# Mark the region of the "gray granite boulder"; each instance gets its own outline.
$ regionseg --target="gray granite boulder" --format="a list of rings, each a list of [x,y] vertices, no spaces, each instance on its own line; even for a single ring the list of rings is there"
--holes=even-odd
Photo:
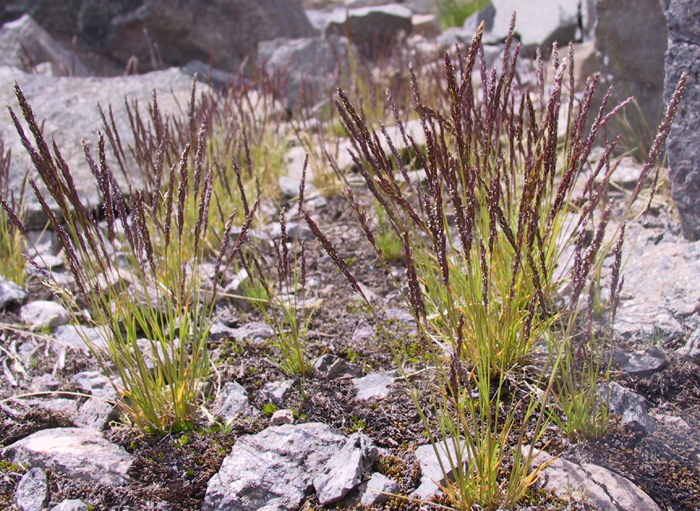
[[[401,33],[408,37],[412,31],[412,13],[410,9],[398,4],[389,4],[380,6],[351,9],[339,8],[334,11],[325,30],[326,37],[333,35],[344,36],[348,34],[350,39],[359,49],[362,54],[367,58],[373,59],[379,56],[398,41]]]
[[[201,511],[228,510],[235,509],[241,511],[271,511],[296,510],[312,488],[314,478],[346,442],[346,438],[342,435],[335,433],[326,425],[318,423],[309,423],[300,425],[286,425],[270,427],[258,434],[240,438],[224,460],[219,472],[210,479]]]
[[[669,103],[682,73],[687,72],[688,76],[684,97],[667,141],[668,159],[673,198],[678,208],[684,234],[690,240],[700,240],[700,78],[700,30],[698,20],[700,16],[700,3],[694,0],[667,0],[666,17],[668,21],[669,45],[665,61],[664,102]]]
[[[13,462],[27,466],[38,467],[73,478],[108,486],[119,486],[127,483],[129,479],[127,473],[133,462],[133,457],[122,448],[109,442],[95,429],[58,428],[39,431],[8,446],[2,452],[3,457]]]

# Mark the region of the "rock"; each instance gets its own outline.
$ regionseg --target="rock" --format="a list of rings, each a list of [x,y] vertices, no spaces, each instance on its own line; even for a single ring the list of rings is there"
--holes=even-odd
[[[288,379],[283,381],[269,382],[264,385],[260,391],[261,395],[266,401],[274,404],[279,407],[284,406],[284,402],[288,398],[292,391],[295,380]]]
[[[293,411],[289,409],[284,409],[282,410],[278,410],[274,412],[270,420],[270,425],[275,426],[287,424],[293,424],[294,420]]]
[[[451,476],[454,468],[452,464],[458,461],[457,448],[457,440],[449,438],[435,445],[429,444],[418,447],[415,454],[420,464],[421,472],[421,483],[411,496],[423,500],[428,500],[439,492],[439,485],[444,485],[447,477]],[[464,440],[459,440],[462,456],[462,460],[467,466],[468,460]],[[443,472],[440,462],[442,462],[445,472]],[[436,453],[436,450],[439,454],[439,459]]]
[[[75,399],[57,398],[55,399],[46,399],[48,400],[38,399],[17,400],[15,401],[27,405],[36,407],[53,412],[64,414],[72,420],[78,409],[78,404]]]
[[[119,486],[127,483],[129,479],[127,473],[133,461],[133,457],[120,447],[110,443],[95,429],[56,428],[39,431],[12,444],[3,450],[3,457],[15,463],[20,463],[26,466],[38,467],[88,482],[109,486]]]
[[[110,380],[99,371],[84,371],[74,375],[71,379],[71,383],[78,385],[84,393],[89,393],[96,397],[108,400],[113,400],[117,398],[117,394]]]
[[[344,376],[360,376],[362,373],[362,368],[355,364],[350,363],[343,359],[329,353],[327,353],[318,358],[314,364],[313,369],[314,377],[320,379],[335,379]]]
[[[634,106],[625,108],[626,126],[617,121],[609,124],[606,129],[608,138],[611,139],[621,133],[634,133],[643,144],[651,144],[651,139],[661,121],[663,110],[663,90],[664,56],[669,35],[660,0],[596,0],[595,8],[597,20],[594,31],[596,48],[602,55],[605,68],[605,74],[611,77],[610,83],[601,83],[596,107],[609,85],[614,87],[611,107],[630,96],[635,96],[639,109]]]
[[[613,511],[639,509],[639,510],[660,511],[660,507],[644,492],[629,480],[607,469],[594,465],[585,463],[581,465],[576,464],[561,458],[552,459],[546,452],[532,449],[532,467],[536,468],[547,462],[551,463],[540,472],[540,479],[543,483],[544,489],[548,491],[553,491],[556,496],[565,501],[569,501],[572,495],[580,495],[597,509],[603,511]],[[522,446],[523,456],[529,455],[530,446]]]
[[[362,320],[357,324],[353,333],[352,340],[352,344],[355,345],[368,342],[374,339],[375,333],[375,329],[371,327],[368,323]]]
[[[396,378],[396,370],[380,373],[372,373],[360,378],[354,378],[352,381],[357,391],[356,398],[361,400],[378,399],[383,399],[389,394],[391,386]]]
[[[684,96],[668,137],[666,146],[673,199],[678,208],[684,235],[689,240],[700,240],[700,78],[700,31],[697,20],[700,15],[700,5],[695,0],[669,0],[664,2],[667,7],[665,13],[668,24],[669,46],[665,60],[664,102],[668,105],[677,84],[683,72],[688,72],[688,79]]]
[[[693,314],[700,304],[700,245],[688,242],[667,232],[630,225],[627,239],[636,239],[633,251],[629,243],[623,249],[623,258],[626,262],[624,270],[625,281],[612,333],[618,340],[630,343],[664,343],[678,341],[685,337],[683,322]]]
[[[32,274],[39,273],[34,265],[38,266],[37,267],[49,270],[62,267],[65,264],[62,258],[49,254],[39,254],[32,258],[32,264],[27,266],[27,271]]]
[[[51,511],[89,511],[88,506],[82,501],[78,499],[67,499],[51,509]]]
[[[483,22],[484,24],[484,32],[489,33],[493,31],[494,22],[496,14],[496,11],[493,3],[489,2],[484,8],[465,19],[463,26],[463,28],[475,34],[479,26]]]
[[[63,306],[55,302],[49,301],[35,301],[23,306],[20,310],[20,319],[34,330],[40,330],[46,328],[54,328],[68,323],[70,319],[70,314]]]
[[[221,392],[217,397],[212,407],[212,412],[215,416],[219,417],[227,424],[239,417],[251,414],[252,408],[249,403],[248,395],[245,389],[239,384],[235,382],[227,382],[224,386]]]
[[[613,351],[613,363],[618,366],[619,370],[623,371],[631,375],[642,377],[649,376],[664,369],[668,366],[668,360],[662,348],[658,346],[652,346],[647,349],[633,352],[629,354],[619,350]]]
[[[6,23],[0,28],[0,66],[9,66],[30,71],[32,67],[47,63],[51,76],[88,76],[89,72],[85,66],[79,61],[46,31],[35,22],[29,15],[25,14],[17,20]]]
[[[81,201],[88,207],[97,205],[100,201],[94,177],[85,161],[84,151],[81,141],[83,137],[91,145],[95,156],[99,130],[103,125],[97,104],[106,109],[112,103],[116,123],[122,143],[126,147],[134,143],[124,99],[137,100],[142,106],[152,101],[153,89],[157,91],[159,108],[164,115],[180,112],[185,108],[191,95],[192,78],[175,69],[128,77],[108,78],[51,77],[27,74],[15,69],[1,67],[0,72],[0,103],[8,104],[20,115],[13,89],[14,80],[18,82],[33,109],[36,119],[43,124],[43,132],[47,141],[54,139],[72,173]],[[30,158],[17,135],[5,138],[6,148],[11,149],[13,155],[10,172],[10,187],[17,195],[27,168],[33,168]],[[33,194],[27,194],[28,228],[44,228],[46,218]],[[108,161],[114,170],[119,167],[108,145]],[[127,154],[126,169],[133,171],[135,164],[132,156]],[[1,119],[6,126],[13,125],[6,110]],[[38,180],[41,189],[46,191],[36,171],[32,170],[29,176]],[[125,187],[125,179],[116,171],[116,179]],[[206,86],[200,85],[197,91],[208,90]],[[58,211],[51,199],[48,204]],[[138,176],[134,173],[133,177],[138,181]]]
[[[333,432],[326,424],[309,423],[300,425],[287,425],[270,427],[255,435],[240,438],[224,460],[219,472],[210,479],[201,511],[227,510],[234,509],[241,511],[277,511],[297,509],[305,498],[314,478],[324,467],[326,463],[346,442],[345,437]]]
[[[18,285],[11,281],[6,280],[0,274],[0,310],[3,310],[10,306],[22,303],[26,297],[25,291]]]
[[[405,310],[399,309],[394,309],[390,308],[385,310],[385,319],[391,321],[395,321],[406,324],[415,323],[415,319],[413,315],[409,312]]]
[[[621,425],[631,431],[647,436],[653,433],[656,429],[656,424],[654,420],[647,412],[647,402],[644,398],[615,382],[611,382],[606,386],[604,383],[598,384],[598,392],[604,402],[607,402],[610,412],[615,414],[622,415]]]
[[[209,339],[213,342],[219,342],[227,338],[234,338],[235,330],[227,326],[221,322],[217,320],[211,327],[209,331]]]
[[[60,383],[56,377],[49,373],[48,373],[33,378],[30,387],[30,392],[50,392],[58,390]]]
[[[337,66],[343,66],[338,60],[342,53],[340,48],[335,48],[327,38],[312,38],[294,39],[282,38],[267,42],[261,42],[258,48],[258,63],[263,65],[276,83],[280,82],[280,89],[275,92],[285,99],[286,109],[291,112],[296,105],[312,107],[320,101],[326,99],[335,79],[334,72]],[[289,186],[283,186],[283,193],[290,198],[298,195],[298,183],[295,191],[289,190]],[[280,186],[285,185],[284,180],[280,177]]]
[[[108,402],[103,399],[97,398],[90,398],[79,407],[73,418],[73,422],[78,426],[82,427],[95,428],[99,430],[105,429],[111,421],[116,421],[119,417],[119,412],[117,407]]]
[[[53,333],[56,343],[64,348],[79,349],[83,350],[86,354],[90,352],[84,340],[85,338],[96,347],[101,348],[105,346],[105,339],[110,333],[105,327],[87,327],[80,325],[76,326],[72,325],[64,325],[57,328]]]
[[[390,496],[399,493],[399,484],[380,473],[374,472],[371,476],[360,496],[360,502],[362,506],[369,507],[382,504],[389,500]]]
[[[261,322],[252,322],[246,324],[239,328],[233,329],[236,340],[244,342],[251,342],[255,344],[261,344],[267,339],[273,337],[274,333],[271,327],[267,323]]]
[[[334,10],[325,32],[326,37],[333,35],[343,36],[349,33],[349,37],[367,59],[375,59],[385,52],[398,41],[401,33],[408,37],[412,31],[412,12],[407,8],[397,4],[390,4],[381,6],[352,9],[339,8]]]
[[[412,33],[415,35],[419,35],[428,38],[433,38],[438,36],[441,34],[442,30],[438,17],[434,14],[414,14],[412,17],[412,24],[413,28]]]
[[[33,468],[22,476],[14,496],[15,503],[23,511],[42,511],[48,502],[49,496],[48,480],[45,471],[40,468]]]
[[[327,505],[338,501],[359,484],[365,471],[369,469],[378,457],[378,450],[373,444],[370,438],[360,433],[355,433],[348,438],[345,444],[325,465],[321,473],[314,478],[313,482],[317,497],[322,505]]]
[[[513,13],[517,12],[515,30],[520,37],[521,43],[528,47],[541,47],[544,54],[548,55],[551,50],[552,43],[556,41],[560,48],[566,48],[569,42],[574,40],[579,26],[579,0],[557,0],[547,3],[546,7],[538,0],[493,0],[495,11],[492,34],[501,40],[506,38]]]
[[[698,328],[692,332],[688,338],[684,346],[676,350],[676,354],[685,360],[691,361],[697,364],[700,364],[700,328]]]

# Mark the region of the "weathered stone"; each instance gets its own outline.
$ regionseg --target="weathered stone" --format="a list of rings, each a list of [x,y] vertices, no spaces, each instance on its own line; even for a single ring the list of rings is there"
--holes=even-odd
[[[48,373],[33,378],[29,389],[33,392],[49,392],[58,390],[60,383],[56,377],[49,373]]]
[[[378,456],[378,451],[369,437],[360,433],[355,433],[347,439],[345,444],[325,465],[321,473],[316,476],[313,481],[317,496],[321,504],[326,505],[339,501],[361,482],[364,472],[370,468]]]
[[[373,59],[379,56],[398,41],[400,34],[410,35],[412,31],[412,11],[398,4],[390,4],[381,6],[352,9],[339,8],[334,11],[325,32],[326,37],[333,35],[343,36],[349,33],[350,38],[364,56]]]
[[[689,73],[685,92],[666,144],[673,198],[678,208],[684,235],[691,240],[700,240],[700,78],[700,31],[697,20],[700,16],[700,3],[694,0],[668,0],[665,14],[668,21],[669,39],[670,45],[666,54],[665,67],[664,101],[668,105],[683,72]]]
[[[438,17],[434,14],[414,14],[412,17],[412,22],[413,28],[412,33],[415,35],[419,35],[428,38],[433,38],[438,36],[441,34],[442,30]]]
[[[282,381],[268,382],[261,388],[260,392],[263,398],[269,402],[274,404],[279,407],[284,406],[284,402],[288,398],[292,391],[295,381],[290,379]]]
[[[602,383],[598,385],[598,392],[601,397],[608,405],[610,412],[621,415],[622,416],[621,425],[632,432],[640,433],[644,436],[652,434],[656,429],[656,424],[654,420],[647,412],[647,401],[641,396],[615,382],[611,382],[606,385]]]
[[[495,17],[496,15],[496,10],[493,3],[489,2],[484,8],[465,19],[463,26],[463,28],[475,34],[479,26],[483,22],[484,24],[484,32],[488,33],[493,31]]]
[[[631,375],[643,377],[649,376],[664,369],[668,366],[668,360],[665,353],[661,347],[657,346],[652,346],[644,350],[627,353],[617,350],[613,353],[613,363],[617,365],[619,369]]]
[[[113,385],[107,377],[99,371],[82,371],[84,372],[77,373],[71,378],[70,382],[77,385],[81,388],[82,392],[89,393],[96,397],[111,400],[116,399],[117,395]]]
[[[686,360],[692,361],[697,364],[700,364],[700,328],[698,328],[692,332],[688,338],[685,345],[677,350],[676,353],[682,358]]]
[[[385,312],[385,319],[391,321],[391,320],[406,324],[415,323],[415,319],[413,315],[409,312],[405,310],[389,308]]]
[[[26,293],[20,286],[13,282],[5,279],[0,275],[0,310],[3,310],[10,306],[22,303],[26,297]]]
[[[49,491],[47,477],[45,471],[40,468],[33,468],[22,476],[14,496],[15,503],[23,511],[42,511],[49,499]]]
[[[382,504],[389,500],[390,495],[396,495],[400,490],[398,483],[380,473],[374,472],[362,490],[360,496],[360,502],[362,506],[369,507]]]
[[[259,344],[263,342],[267,339],[273,337],[274,333],[272,329],[267,323],[261,322],[252,322],[244,325],[239,328],[234,329],[234,336],[237,340],[245,342],[251,342],[255,344]]]
[[[330,41],[324,38],[314,38],[292,39],[284,38],[271,41],[261,42],[258,48],[258,62],[264,65],[266,69],[280,84],[280,89],[275,91],[285,100],[286,108],[290,111],[297,105],[312,107],[321,100],[326,99],[334,80],[334,70],[342,64],[337,61],[342,54],[339,48],[334,48]],[[298,195],[298,184],[292,196]],[[284,194],[289,197],[289,189]]]
[[[250,414],[252,411],[246,390],[239,384],[235,382],[227,382],[224,386],[221,392],[217,397],[212,407],[212,413],[216,416],[220,417],[223,421],[227,423],[234,420],[238,417]]]
[[[663,80],[664,56],[667,46],[668,30],[660,0],[597,0],[595,6],[597,21],[595,27],[596,48],[602,54],[607,75],[611,76],[613,88],[613,103],[619,102],[630,96],[635,96],[638,107],[629,107],[625,109],[626,126],[615,121],[607,126],[607,135],[609,139],[620,133],[634,133],[646,145],[653,141],[648,137],[653,135],[660,122],[663,111]],[[604,94],[608,84],[601,86],[599,98]]]
[[[300,425],[287,425],[271,427],[256,435],[240,438],[224,461],[219,472],[210,479],[201,511],[227,510],[252,511],[262,510],[269,511],[296,510],[308,493],[314,479],[328,460],[347,442],[344,436],[335,433],[326,425],[318,423],[309,423]]]
[[[681,340],[685,335],[683,324],[700,306],[700,244],[685,241],[668,232],[641,228],[637,225],[629,225],[627,239],[636,239],[633,249],[630,243],[623,246],[624,274],[625,280],[615,322],[613,326],[613,333],[617,339],[632,343],[662,343]]]
[[[86,327],[81,325],[77,326],[71,325],[64,325],[57,328],[53,333],[55,339],[55,343],[65,348],[78,349],[82,350],[86,353],[90,352],[84,340],[88,339],[95,347],[100,348],[105,346],[104,340],[109,333],[104,327]]]
[[[95,429],[56,428],[39,431],[12,444],[3,450],[3,457],[13,462],[41,468],[65,475],[70,478],[75,478],[108,486],[124,485],[129,479],[127,472],[133,462],[133,457],[120,447],[110,443]]]
[[[424,500],[428,500],[439,492],[439,485],[444,485],[446,481],[446,477],[451,477],[456,464],[460,462],[457,452],[458,444],[462,455],[461,463],[468,464],[468,459],[464,439],[457,440],[453,438],[449,438],[436,444],[428,444],[421,446],[416,449],[416,457],[420,463],[421,471],[421,485],[413,492],[412,496]]]
[[[492,34],[502,39],[506,39],[513,13],[517,12],[515,29],[523,45],[533,47],[539,46],[546,55],[550,52],[552,43],[556,41],[562,48],[575,38],[579,25],[579,0],[558,0],[548,3],[545,8],[539,0],[493,0],[495,11]]]
[[[34,330],[40,330],[46,328],[53,328],[67,324],[70,319],[70,314],[63,306],[55,302],[49,301],[36,301],[24,305],[20,310],[20,319]]]
[[[371,327],[368,323],[364,321],[360,321],[355,328],[352,338],[352,344],[356,345],[359,343],[365,343],[370,341],[374,339],[375,333],[375,329]]]
[[[278,410],[274,412],[270,420],[270,426],[277,426],[287,424],[293,424],[294,420],[293,411],[289,409],[285,409],[281,410]]]
[[[209,331],[209,339],[213,342],[218,342],[224,339],[229,338],[233,338],[235,333],[234,329],[230,328],[221,322],[217,320],[211,327]]]
[[[573,497],[582,498],[601,511],[639,510],[660,511],[660,507],[644,492],[629,480],[611,471],[595,465],[587,464],[578,465],[562,458],[553,459],[547,452],[532,449],[532,467],[537,468],[549,461],[549,465],[540,471],[540,479],[545,490],[553,491],[556,496],[565,501],[569,501]],[[530,450],[530,446],[522,446],[523,456],[527,456]]]
[[[90,398],[79,407],[73,418],[73,422],[77,425],[83,427],[87,427],[99,429],[105,429],[111,421],[119,419],[119,413],[117,407],[101,398]]]
[[[314,377],[320,379],[333,379],[345,376],[360,376],[362,373],[362,368],[355,364],[350,363],[343,359],[334,355],[327,353],[318,358],[314,364],[313,369]]]
[[[361,400],[378,399],[383,399],[389,394],[391,386],[396,378],[396,370],[380,373],[372,373],[360,378],[354,378],[352,381],[357,391],[356,398]]]
[[[82,501],[78,499],[67,499],[50,509],[53,511],[89,511],[88,506]]]
[[[164,115],[179,112],[185,109],[191,94],[192,78],[175,69],[128,77],[108,78],[51,77],[27,74],[12,68],[0,67],[0,103],[9,104],[18,114],[19,110],[13,90],[14,81],[18,82],[33,110],[37,121],[42,124],[44,135],[47,141],[55,140],[72,173],[79,196],[86,207],[96,206],[99,202],[95,179],[85,161],[84,151],[81,140],[96,144],[102,123],[98,105],[106,109],[111,103],[122,144],[126,147],[134,143],[124,100],[125,96],[145,106],[153,97],[153,90],[157,92],[159,108]],[[10,175],[10,189],[17,193],[28,167],[33,169],[30,158],[17,135],[5,136],[5,144],[12,152]],[[27,194],[28,224],[30,228],[44,228],[46,218],[32,194]],[[127,153],[127,168],[137,184],[140,179],[132,157]],[[6,125],[13,126],[7,110],[0,119]],[[108,149],[108,161],[114,169],[120,168]],[[32,170],[29,175],[38,181],[40,188],[45,191],[36,171]],[[115,172],[117,179],[121,184],[125,184],[120,172]],[[206,86],[200,85],[197,91],[208,90]],[[53,207],[53,200],[48,203]]]
[[[46,63],[52,76],[89,76],[88,69],[46,31],[35,22],[29,15],[25,14],[21,18],[5,24],[0,27],[0,65],[13,67],[30,71],[32,66],[40,67],[39,65]]]
[[[63,414],[72,419],[78,410],[78,404],[76,400],[64,398],[58,398],[54,399],[35,399],[17,400],[14,402],[19,402],[31,406],[40,408],[46,410]]]

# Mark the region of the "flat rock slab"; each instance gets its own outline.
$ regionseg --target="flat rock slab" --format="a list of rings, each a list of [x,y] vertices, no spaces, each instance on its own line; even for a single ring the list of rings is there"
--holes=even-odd
[[[387,397],[396,378],[396,370],[379,373],[372,373],[360,378],[354,378],[352,381],[357,391],[356,398],[361,400],[380,399]]]
[[[326,425],[318,423],[309,423],[300,425],[286,425],[270,427],[258,434],[239,439],[225,459],[219,472],[210,479],[201,511],[227,510],[248,511],[269,511],[296,510],[312,489],[312,481],[323,468],[328,460],[335,455],[346,442],[346,438],[342,435],[335,433]]]
[[[660,507],[643,491],[628,479],[602,467],[596,465],[584,463],[580,465],[561,458],[554,459],[546,452],[533,449],[532,467],[536,468],[547,462],[551,463],[540,472],[540,480],[546,490],[552,491],[558,497],[563,500],[568,501],[574,498],[587,501],[601,511],[639,510],[652,511],[661,511]],[[523,446],[523,456],[528,454],[529,446]]]
[[[97,429],[57,428],[39,431],[6,447],[3,451],[3,457],[15,463],[20,463],[28,467],[38,467],[74,478],[107,486],[120,486],[130,481],[127,472],[135,459],[123,449],[107,441]]]
[[[613,354],[613,363],[618,366],[620,370],[634,376],[644,377],[649,376],[665,369],[669,363],[665,353],[661,347],[657,346],[652,346],[646,349],[628,353],[616,350]]]
[[[416,456],[420,464],[421,470],[421,478],[420,485],[411,496],[424,500],[428,500],[440,491],[439,485],[444,485],[447,477],[451,476],[457,463],[460,463],[458,453],[458,445],[462,456],[462,463],[467,463],[467,458],[466,445],[464,439],[458,441],[452,438],[448,438],[434,445],[428,444],[421,446],[416,449]]]

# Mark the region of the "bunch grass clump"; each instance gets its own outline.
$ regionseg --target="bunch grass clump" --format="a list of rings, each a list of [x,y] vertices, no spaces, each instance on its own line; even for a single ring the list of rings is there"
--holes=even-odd
[[[18,220],[26,220],[25,205],[25,194],[27,181],[25,176],[18,196],[11,192],[9,180],[11,159],[11,151],[4,148],[4,141],[0,138],[0,202],[3,206],[0,210],[0,260],[1,274],[6,278],[20,285],[24,283],[26,275],[25,268],[25,260],[23,256],[24,246],[24,236],[22,230],[18,227],[17,222],[12,221],[12,215],[16,215]]]

